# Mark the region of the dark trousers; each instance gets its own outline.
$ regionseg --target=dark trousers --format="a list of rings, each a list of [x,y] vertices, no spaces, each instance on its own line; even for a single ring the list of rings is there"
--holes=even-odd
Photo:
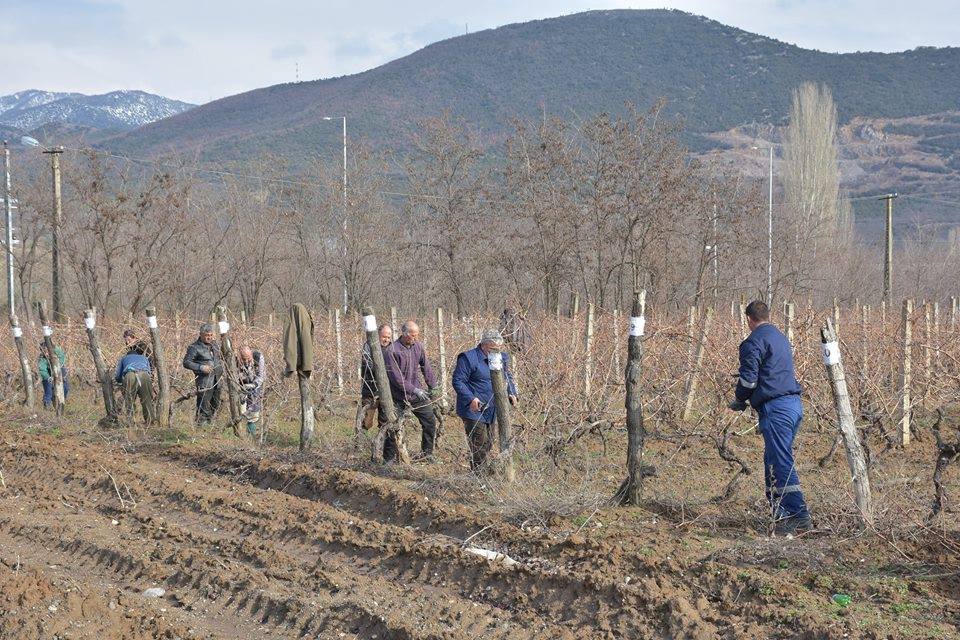
[[[492,424],[476,420],[472,420],[462,417],[470,451],[470,462],[472,471],[485,470],[488,456],[492,448],[492,437],[493,435]]]
[[[196,424],[201,425],[210,423],[219,409],[221,402],[221,386],[219,377],[211,376],[203,376],[196,379],[198,393],[196,403]]]
[[[123,386],[125,410],[127,417],[132,420],[136,401],[139,399],[145,424],[152,424],[155,420],[155,414],[152,390],[152,381],[150,373],[145,371],[129,371],[123,375]]]
[[[432,456],[436,440],[436,417],[433,411],[433,406],[430,401],[422,401],[416,400],[412,405],[408,405],[407,410],[415,416],[421,425],[421,454]],[[384,448],[384,456],[386,460],[395,459],[397,455],[396,439],[392,433],[388,433]],[[398,411],[402,411],[403,402],[395,400]]]
[[[43,392],[44,390],[43,401],[44,407],[48,408],[52,405],[54,398],[54,385],[53,378],[42,379]],[[68,373],[66,367],[61,367],[61,375],[63,382],[64,399],[66,399],[69,393],[70,386],[68,380]]]
[[[802,493],[793,455],[793,442],[799,429],[803,414],[800,396],[790,395],[767,401],[758,410],[760,431],[764,439],[764,464],[766,495],[771,505],[774,519],[780,519],[793,516],[809,517],[809,513]]]

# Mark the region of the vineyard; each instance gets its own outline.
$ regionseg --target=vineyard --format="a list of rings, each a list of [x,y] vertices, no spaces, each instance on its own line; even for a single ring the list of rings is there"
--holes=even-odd
[[[521,400],[512,413],[516,481],[471,474],[462,423],[446,415],[435,466],[370,463],[369,432],[354,433],[363,329],[360,317],[315,311],[313,398],[318,426],[308,449],[298,451],[301,408],[296,381],[283,377],[282,316],[229,317],[231,341],[263,351],[267,364],[266,400],[258,438],[235,437],[222,410],[215,428],[194,427],[193,375],[179,364],[200,320],[178,316],[157,318],[172,389],[169,425],[161,427],[128,420],[106,425],[101,390],[82,318],[54,327],[52,339],[66,350],[71,387],[64,415],[24,407],[19,358],[10,338],[0,346],[3,370],[0,480],[0,637],[205,638],[302,637],[339,638],[948,638],[960,633],[960,528],[956,510],[960,473],[960,320],[956,306],[906,302],[893,308],[783,306],[772,318],[791,338],[806,412],[795,455],[817,530],[796,539],[771,538],[755,414],[728,411],[737,369],[737,347],[747,330],[738,304],[696,309],[646,307],[641,368],[645,474],[639,507],[616,507],[614,495],[626,475],[624,388],[629,316],[599,307],[527,317],[530,345],[512,355]],[[873,501],[871,525],[864,527],[839,433],[837,405],[823,356],[821,331],[828,323],[836,330],[857,431],[865,452]],[[500,322],[488,317],[445,319],[439,314],[418,318],[428,355],[451,402],[450,376],[457,353],[475,346],[481,331]],[[144,318],[98,318],[95,331],[109,371],[124,351],[121,333],[130,326],[147,335]],[[42,327],[23,322],[23,343],[34,369]],[[378,318],[397,324],[396,312]]]

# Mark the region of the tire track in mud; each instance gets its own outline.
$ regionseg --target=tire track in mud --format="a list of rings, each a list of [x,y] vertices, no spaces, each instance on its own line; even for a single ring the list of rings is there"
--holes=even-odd
[[[627,553],[612,554],[609,546],[573,541],[561,542],[480,517],[462,506],[443,504],[367,474],[346,470],[323,470],[219,452],[182,449],[122,454],[93,444],[61,449],[63,442],[39,438],[4,451],[3,462],[9,483],[22,495],[0,499],[0,539],[34,553],[47,548],[63,564],[90,575],[109,576],[131,592],[149,580],[168,587],[167,603],[185,613],[195,628],[211,637],[254,637],[267,629],[274,637],[483,638],[681,637],[698,638],[737,637],[746,622],[708,601],[675,562],[646,559]],[[486,527],[485,536],[521,561],[515,567],[485,560],[463,550],[458,541]],[[121,507],[116,491],[137,506]],[[18,510],[27,500],[31,511]]]

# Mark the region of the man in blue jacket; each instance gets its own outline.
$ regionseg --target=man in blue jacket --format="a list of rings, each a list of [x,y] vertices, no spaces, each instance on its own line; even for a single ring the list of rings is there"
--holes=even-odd
[[[496,418],[496,412],[491,381],[488,355],[493,348],[503,346],[503,338],[497,329],[488,329],[483,332],[479,345],[475,348],[459,354],[452,379],[452,383],[457,396],[456,407],[457,414],[463,421],[471,453],[471,469],[475,471],[486,470],[486,461],[492,446],[492,425]],[[507,382],[509,399],[512,405],[517,403],[517,391],[508,367],[509,357],[507,353],[503,353],[503,371]]]
[[[763,301],[753,301],[746,308],[745,312],[751,333],[739,346],[739,376],[731,409],[741,411],[746,409],[748,400],[759,416],[759,429],[764,441],[764,463],[766,495],[772,506],[775,535],[792,535],[812,529],[811,519],[801,489],[795,465],[792,447],[802,419],[801,388],[795,376],[791,345],[787,339],[769,320],[769,308]]]
[[[123,384],[124,403],[127,417],[132,419],[136,399],[139,397],[145,424],[151,424],[155,422],[155,412],[152,388],[151,368],[148,358],[144,355],[135,351],[131,351],[122,357],[117,366],[114,379],[117,384]]]

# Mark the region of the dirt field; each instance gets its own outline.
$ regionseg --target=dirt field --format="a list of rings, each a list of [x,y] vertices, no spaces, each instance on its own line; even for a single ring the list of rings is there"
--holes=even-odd
[[[276,452],[251,451],[214,438],[191,444],[109,442],[102,434],[40,434],[36,428],[1,426],[3,487],[0,491],[0,638],[17,638],[805,638],[957,637],[960,621],[957,547],[941,546],[924,566],[934,578],[898,579],[891,565],[898,554],[884,545],[854,537],[818,536],[795,540],[772,540],[737,520],[718,527],[718,513],[681,513],[654,505],[646,510],[609,509],[571,520],[555,519],[546,528],[497,514],[481,484],[450,480],[444,465],[377,469]],[[510,560],[482,558],[467,549],[472,546],[508,553]],[[855,602],[845,609],[831,601],[833,592],[851,593]],[[915,572],[920,551],[908,545],[901,550]],[[145,589],[163,587],[162,597],[147,597]]]

